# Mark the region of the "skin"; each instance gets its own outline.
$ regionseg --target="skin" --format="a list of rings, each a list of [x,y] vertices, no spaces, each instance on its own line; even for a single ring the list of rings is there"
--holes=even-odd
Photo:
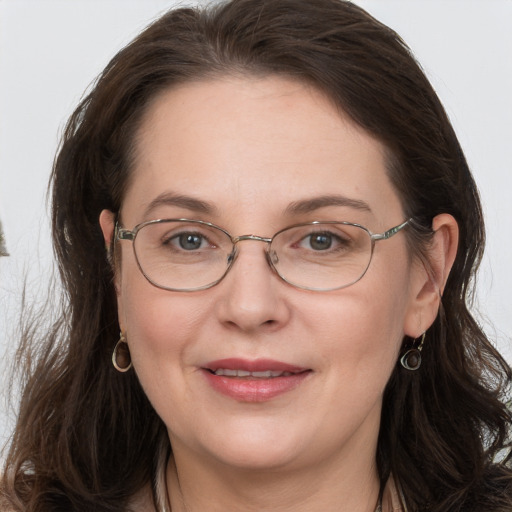
[[[147,395],[168,428],[174,456],[169,464],[167,477],[173,511],[327,511],[374,512],[379,487],[375,459],[383,390],[398,358],[404,335],[418,337],[431,325],[438,311],[439,298],[455,255],[457,228],[452,217],[442,214],[433,221],[436,233],[431,251],[432,275],[408,253],[404,231],[376,245],[370,269],[359,282],[342,290],[319,292],[299,290],[281,281],[267,266],[262,242],[243,241],[236,264],[221,283],[207,291],[171,292],[151,286],[138,269],[130,242],[119,242],[123,263],[117,271],[119,322],[129,345],[134,367]],[[341,114],[320,92],[284,78],[269,77],[260,79],[228,78],[194,83],[169,90],[156,99],[147,112],[138,133],[135,170],[121,208],[121,224],[129,229],[144,221],[157,218],[186,217],[214,222],[234,235],[253,234],[268,237],[290,224],[318,220],[342,220],[360,223],[377,234],[405,221],[400,201],[387,176],[385,147]],[[295,389],[262,403],[241,402],[220,394],[209,386],[200,370],[207,362],[230,357],[247,359],[268,358],[311,369],[310,375]],[[370,209],[333,205],[291,215],[285,211],[293,202],[333,194],[365,202]],[[171,204],[161,204],[146,214],[146,207],[163,192],[186,195],[212,204],[210,213]],[[113,213],[104,210],[99,221],[108,244],[113,232]]]

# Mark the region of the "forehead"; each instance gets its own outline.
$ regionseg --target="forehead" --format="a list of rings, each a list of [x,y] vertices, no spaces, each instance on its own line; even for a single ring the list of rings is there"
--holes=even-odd
[[[392,215],[393,209],[399,211],[399,202],[387,176],[385,147],[351,121],[320,92],[304,84],[277,77],[267,77],[258,79],[230,78],[192,83],[168,90],[156,98],[145,114],[136,138],[136,154],[133,178],[126,195],[123,207],[127,214],[139,214],[156,197],[164,193],[189,196],[213,204],[217,209],[214,214],[222,215],[223,209],[236,216],[259,215],[262,211],[278,214],[286,210],[291,203],[310,198],[336,194],[367,203],[376,217],[386,211]],[[134,221],[148,220],[138,217]]]

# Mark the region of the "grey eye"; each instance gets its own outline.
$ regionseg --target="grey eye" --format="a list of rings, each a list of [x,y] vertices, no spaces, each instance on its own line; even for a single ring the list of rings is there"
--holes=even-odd
[[[183,233],[176,237],[180,248],[188,251],[191,250],[195,250],[200,248],[204,242],[204,238],[200,235],[193,233]]]
[[[325,250],[330,249],[332,245],[333,239],[332,235],[328,233],[314,233],[308,237],[309,239],[309,244],[312,249],[322,251],[320,250]]]

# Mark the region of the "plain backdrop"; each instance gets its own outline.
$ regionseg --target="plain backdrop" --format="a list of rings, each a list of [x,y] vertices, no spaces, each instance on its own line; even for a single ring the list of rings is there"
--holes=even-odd
[[[16,344],[15,331],[19,321],[21,296],[24,282],[29,296],[40,303],[45,300],[52,264],[45,193],[53,158],[64,123],[86,89],[112,56],[149,22],[177,2],[157,0],[0,0],[0,217],[3,221],[10,257],[0,259],[0,445],[11,427],[14,411],[7,408],[1,392],[6,386],[6,369]],[[512,248],[512,60],[512,0],[360,0],[359,4],[397,31],[411,47],[440,96],[454,125],[480,188],[488,228],[488,245],[478,281],[475,314],[500,349],[512,362],[512,307],[509,299],[512,282],[510,268]]]

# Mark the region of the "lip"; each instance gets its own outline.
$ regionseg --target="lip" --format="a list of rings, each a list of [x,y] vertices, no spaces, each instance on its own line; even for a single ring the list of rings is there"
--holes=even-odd
[[[305,368],[274,360],[266,359],[248,360],[236,358],[229,358],[209,362],[200,369],[210,386],[216,391],[235,400],[242,402],[265,402],[294,389],[298,386],[312,373],[311,369]],[[274,371],[291,373],[291,375],[268,378],[234,377],[220,376],[212,373],[219,369],[234,370],[241,370],[249,372],[255,372]]]

